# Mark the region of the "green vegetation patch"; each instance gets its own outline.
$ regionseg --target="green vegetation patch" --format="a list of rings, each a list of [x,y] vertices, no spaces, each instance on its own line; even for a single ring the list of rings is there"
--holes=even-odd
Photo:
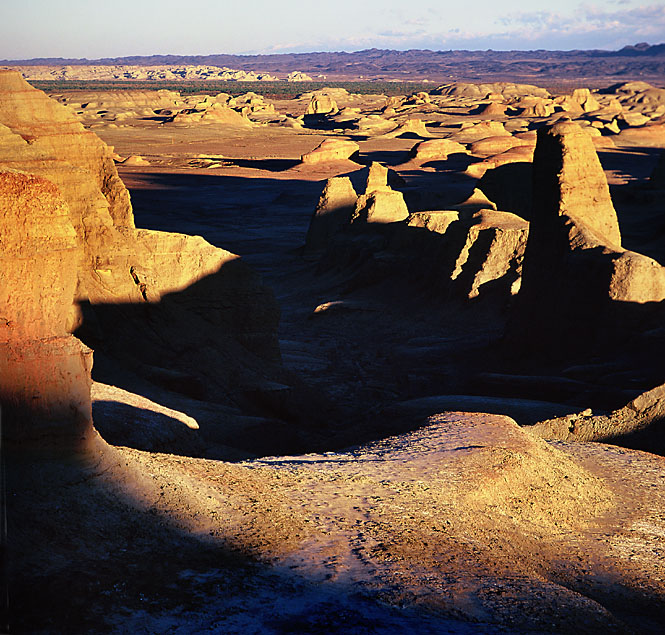
[[[428,92],[438,85],[434,83],[415,82],[358,81],[348,82],[325,82],[320,81],[304,82],[276,82],[258,81],[254,82],[222,81],[189,82],[185,81],[168,82],[150,81],[122,81],[32,80],[29,84],[46,92],[58,92],[78,90],[97,91],[128,90],[165,90],[179,91],[182,95],[193,94],[216,94],[221,92],[236,96],[249,92],[253,92],[271,99],[292,99],[303,93],[320,89],[325,87],[346,89],[350,93],[368,95],[372,94],[397,95],[406,95],[422,91]]]

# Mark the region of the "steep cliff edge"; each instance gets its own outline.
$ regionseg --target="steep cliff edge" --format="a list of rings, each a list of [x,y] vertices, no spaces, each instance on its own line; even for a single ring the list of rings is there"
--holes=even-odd
[[[128,191],[119,177],[112,158],[112,149],[84,127],[68,110],[28,84],[16,72],[0,71],[0,169],[4,171],[2,196],[3,222],[2,261],[7,311],[17,314],[2,316],[19,330],[7,340],[3,362],[18,369],[24,363],[57,375],[60,353],[70,360],[78,349],[73,331],[94,349],[104,368],[115,368],[116,378],[125,376],[121,369],[129,369],[127,383],[142,378],[175,392],[243,408],[257,396],[270,415],[278,391],[280,406],[291,385],[280,365],[276,333],[280,313],[273,295],[237,255],[211,245],[200,237],[136,229]],[[38,353],[47,363],[29,362],[36,354],[25,342],[60,338],[53,353]],[[3,384],[11,394],[11,373],[3,375]],[[24,389],[29,390],[28,370],[15,371],[26,376]],[[90,367],[90,350],[82,354]],[[49,318],[57,306],[58,320]],[[48,379],[35,377],[35,386]],[[62,398],[67,399],[68,390],[62,387]],[[89,388],[85,392],[89,410]]]
[[[55,185],[43,178],[4,169],[0,172],[0,265],[2,273],[0,288],[0,393],[3,438],[14,443],[34,443],[46,439],[51,446],[68,445],[81,446],[93,433],[90,395],[92,351],[67,331],[66,326],[76,286],[76,268],[80,247],[69,218],[67,205]]]

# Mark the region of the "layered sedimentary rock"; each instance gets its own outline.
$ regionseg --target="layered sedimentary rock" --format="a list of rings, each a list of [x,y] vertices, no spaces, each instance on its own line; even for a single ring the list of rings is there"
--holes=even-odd
[[[2,438],[15,443],[37,443],[46,438],[50,445],[83,445],[92,434],[90,392],[92,351],[67,332],[68,319],[77,284],[76,269],[80,254],[80,244],[70,220],[68,207],[55,185],[43,178],[2,168],[0,176],[0,264],[2,271],[0,290],[0,401],[2,405]]]
[[[63,346],[43,358],[74,360],[77,341],[66,333],[75,331],[89,344],[137,372],[171,388],[220,401],[242,402],[247,391],[255,391],[278,376],[279,351],[275,331],[279,314],[274,298],[236,255],[210,245],[200,237],[135,229],[129,194],[119,178],[112,157],[112,150],[79,123],[64,107],[28,85],[16,72],[0,72],[0,169],[18,169],[41,177],[32,188],[49,188],[62,204],[53,223],[29,205],[9,205],[13,218],[6,217],[12,240],[3,240],[2,251],[8,281],[38,280],[32,287],[23,287],[39,298],[41,284],[57,299],[58,329],[38,331],[39,337],[63,338]],[[47,269],[30,270],[40,262],[42,250],[65,253],[56,238],[65,218],[68,224],[67,288],[47,278]],[[11,344],[5,359],[14,366],[25,363],[41,374],[53,371],[51,361],[40,366],[29,361],[40,358],[33,345],[16,347]],[[20,245],[20,236],[31,230],[32,217],[38,218],[43,246]],[[75,378],[89,362],[83,349],[76,369],[66,360],[66,377]],[[29,325],[35,320],[23,310],[10,322]],[[85,391],[73,386],[72,393],[82,400]],[[13,187],[21,187],[19,177],[12,177]],[[52,305],[42,300],[38,312]],[[63,388],[61,398],[69,399],[67,390]],[[40,386],[41,375],[31,382]],[[16,293],[10,284],[4,292]]]
[[[426,128],[425,122],[419,119],[407,119],[395,129],[385,134],[383,138],[393,138],[403,136],[401,135],[414,136],[424,138],[428,138],[432,136],[430,132]]]
[[[529,224],[521,218],[511,213],[487,209],[483,209],[469,214],[454,211],[426,212],[412,215],[409,220],[409,227],[423,227],[443,235],[441,248],[451,256],[452,267],[447,273],[456,295],[470,299],[477,297],[492,287],[504,294],[515,294],[519,288],[522,262],[528,234]]]
[[[535,350],[546,346],[558,350],[589,346],[600,336],[609,337],[621,329],[622,315],[636,305],[659,302],[665,298],[665,269],[648,257],[622,249],[619,228],[606,179],[590,137],[574,122],[562,122],[539,130],[534,160],[533,198],[531,226],[524,262],[523,282],[514,313],[511,335]]]
[[[313,94],[311,100],[306,110],[305,115],[312,115],[327,114],[334,115],[339,111],[338,107],[334,99],[328,95],[322,94]]]
[[[352,222],[383,223],[391,223],[405,220],[408,216],[409,212],[401,192],[394,191],[387,187],[370,191],[358,197],[352,218]]]
[[[401,192],[393,190],[388,184],[389,170],[380,164],[375,162],[369,166],[364,194],[358,197],[351,219],[352,223],[362,222],[373,223],[391,223],[405,220],[408,216],[409,212]]]

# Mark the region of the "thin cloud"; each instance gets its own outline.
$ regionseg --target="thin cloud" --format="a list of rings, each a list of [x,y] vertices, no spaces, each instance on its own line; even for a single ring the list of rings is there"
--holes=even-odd
[[[421,20],[404,21],[401,29],[385,29],[377,33],[366,33],[339,38],[330,38],[306,41],[277,43],[269,48],[257,52],[300,52],[334,50],[350,51],[373,48],[407,49],[411,48],[440,50],[457,49],[477,50],[491,48],[498,50],[509,49],[555,49],[596,48],[615,49],[640,41],[646,41],[656,44],[665,41],[665,5],[653,4],[630,8],[618,5],[619,0],[614,6],[582,5],[574,15],[559,13],[555,11],[528,11],[510,14],[497,21],[498,28],[492,30],[476,31],[454,27],[438,31],[421,24]]]
[[[655,33],[659,31],[665,35],[665,5],[657,4],[626,9],[608,10],[592,5],[583,5],[575,16],[570,16],[548,11],[524,12],[514,13],[500,19],[499,22],[505,26],[525,27],[536,27],[542,29],[549,29],[559,32],[572,30],[577,33],[593,32],[603,29],[618,30]]]

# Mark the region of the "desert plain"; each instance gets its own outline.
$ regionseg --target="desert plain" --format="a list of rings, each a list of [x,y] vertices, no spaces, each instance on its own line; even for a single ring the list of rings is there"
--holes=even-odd
[[[36,89],[10,69],[0,71],[0,194],[4,314],[0,320],[7,536],[5,574],[11,632],[252,633],[657,633],[665,620],[665,328],[665,83],[636,81],[558,88],[510,82],[447,82],[405,95],[353,93],[339,86],[300,90],[294,99],[231,92],[134,89]]]

